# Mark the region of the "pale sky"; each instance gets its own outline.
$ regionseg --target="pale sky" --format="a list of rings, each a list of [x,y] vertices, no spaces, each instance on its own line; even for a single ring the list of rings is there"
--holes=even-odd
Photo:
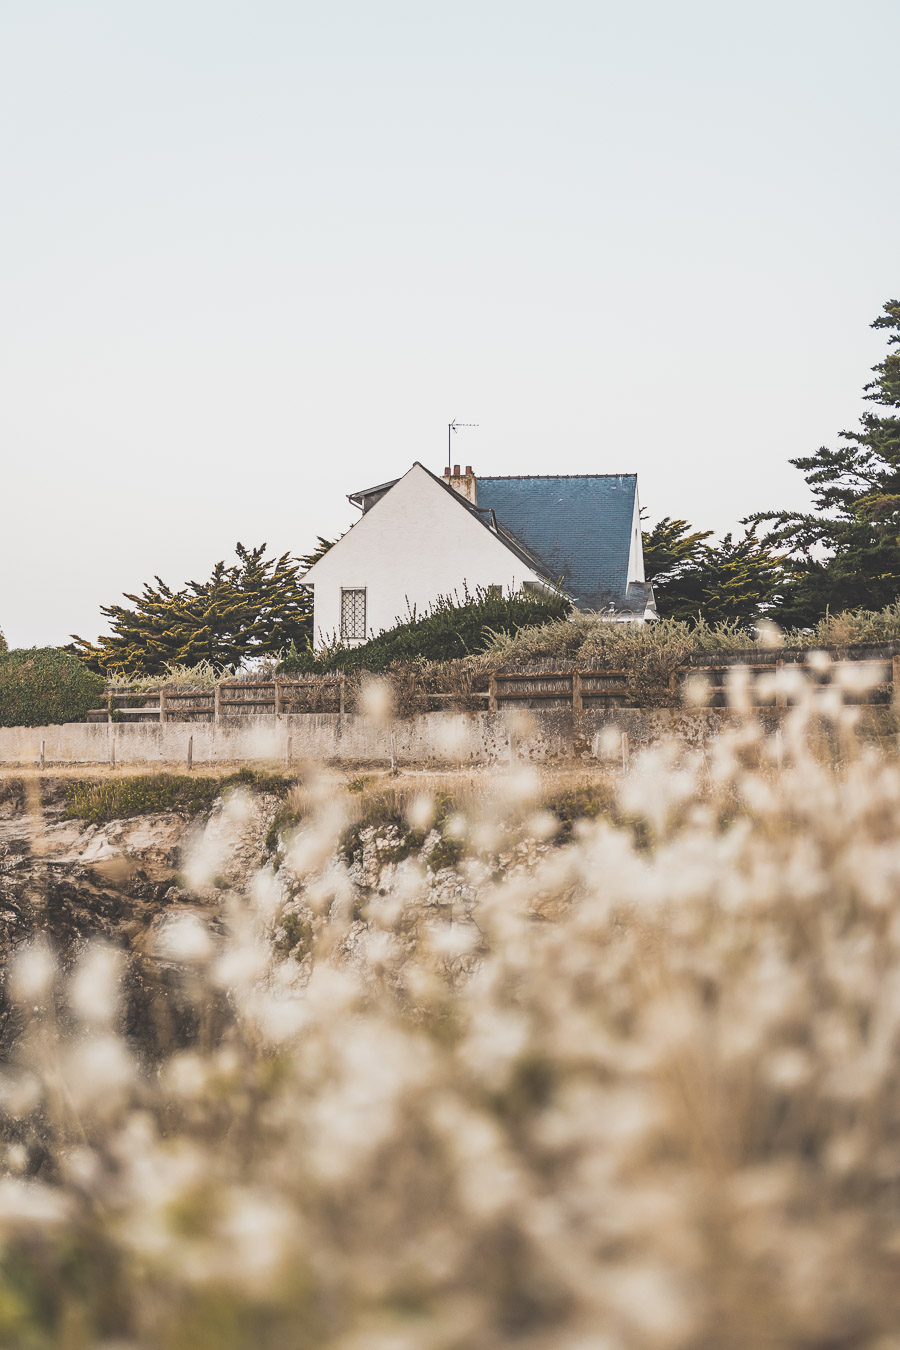
[[[453,459],[485,474],[638,472],[643,506],[723,532],[752,510],[806,504],[805,484],[787,457],[810,453],[859,418],[862,386],[886,345],[867,325],[900,289],[900,186],[896,84],[900,7],[895,0],[705,0],[404,3],[192,0],[3,0],[0,4],[0,624],[11,646],[57,643],[102,631],[100,608],[158,573],[171,586],[206,577],[237,541],[300,554],[357,518],[345,494],[404,472],[416,458],[440,473],[451,418],[480,425],[456,436]]]

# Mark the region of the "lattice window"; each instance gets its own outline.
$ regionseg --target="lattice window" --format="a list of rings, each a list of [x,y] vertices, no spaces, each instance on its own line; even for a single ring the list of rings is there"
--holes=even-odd
[[[341,595],[341,636],[342,640],[355,639],[364,639],[366,635],[366,589],[343,589]]]

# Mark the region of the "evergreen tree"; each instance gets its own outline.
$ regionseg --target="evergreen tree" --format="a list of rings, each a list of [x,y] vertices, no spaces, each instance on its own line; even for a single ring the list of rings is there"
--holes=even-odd
[[[693,531],[687,520],[664,517],[651,530],[643,532],[643,550],[645,577],[653,583],[657,609],[661,617],[671,617],[685,595],[685,582],[689,593],[693,593],[693,574],[702,558],[705,542],[711,535],[712,531]]]
[[[126,595],[132,606],[113,605],[100,607],[110,626],[111,635],[100,637],[95,645],[75,634],[70,648],[92,669],[104,674],[120,671],[128,675],[154,675],[163,673],[168,663],[193,665],[205,660],[218,667],[233,669],[254,658],[276,656],[293,644],[304,648],[312,632],[312,593],[298,578],[314,558],[321,556],[331,544],[320,538],[316,552],[299,560],[285,554],[275,560],[265,558],[266,544],[252,549],[236,544],[237,564],[216,563],[208,581],[191,581],[175,592],[158,577],[137,595]]]
[[[837,449],[821,447],[816,454],[789,461],[803,472],[812,492],[814,507],[811,513],[780,511],[757,513],[748,520],[769,525],[766,542],[784,550],[789,559],[787,582],[777,616],[781,622],[801,626],[813,625],[825,612],[855,608],[880,609],[895,601],[900,595],[900,302],[891,299],[871,327],[887,330],[889,350],[884,360],[873,368],[874,379],[864,387],[865,399],[889,412],[865,411],[858,431],[842,431]]]
[[[718,544],[708,544],[712,531],[693,531],[688,522],[665,517],[644,534],[645,575],[652,582],[659,616],[685,620],[754,622],[771,610],[783,580],[781,559],[757,538],[752,528],[736,541],[730,533]]]

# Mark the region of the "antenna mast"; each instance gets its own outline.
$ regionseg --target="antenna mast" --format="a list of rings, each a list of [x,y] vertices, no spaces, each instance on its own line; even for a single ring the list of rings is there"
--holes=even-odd
[[[461,427],[478,427],[480,424],[463,424],[454,419],[448,426],[448,462],[447,466],[449,475],[451,467],[451,458],[452,454],[451,449],[452,434],[456,432]]]

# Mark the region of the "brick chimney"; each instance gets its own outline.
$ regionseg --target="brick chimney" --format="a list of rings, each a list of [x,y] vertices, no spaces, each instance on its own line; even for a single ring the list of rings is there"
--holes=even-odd
[[[460,471],[460,466],[454,464],[452,474],[449,466],[444,469],[443,481],[466,498],[473,506],[477,505],[477,482],[471,466],[467,464],[464,475]]]

